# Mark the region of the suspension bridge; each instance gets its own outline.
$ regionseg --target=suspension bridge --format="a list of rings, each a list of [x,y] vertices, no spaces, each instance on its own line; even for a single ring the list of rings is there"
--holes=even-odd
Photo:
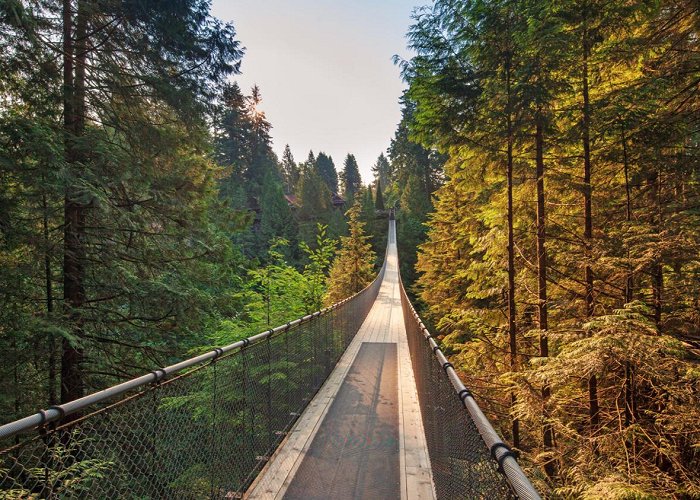
[[[0,427],[0,498],[88,498],[193,499],[205,498],[296,499],[369,499],[540,498],[507,444],[503,442],[415,312],[403,288],[399,275],[395,222],[391,216],[385,261],[375,280],[358,294],[330,307],[240,341],[62,405],[54,406]]]

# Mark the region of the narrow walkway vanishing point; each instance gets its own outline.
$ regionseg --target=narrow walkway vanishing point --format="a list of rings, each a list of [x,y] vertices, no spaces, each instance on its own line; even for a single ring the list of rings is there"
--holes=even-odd
[[[341,499],[374,498],[433,499],[435,494],[401,304],[395,222],[390,221],[385,273],[377,298],[365,321],[345,353],[317,395],[310,403],[246,495],[249,499]]]

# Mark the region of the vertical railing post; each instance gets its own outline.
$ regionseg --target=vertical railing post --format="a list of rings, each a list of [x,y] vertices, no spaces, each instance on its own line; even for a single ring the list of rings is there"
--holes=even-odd
[[[267,436],[268,434],[266,456],[270,456],[272,451],[273,438],[272,415],[272,366],[271,339],[271,335],[269,335],[266,340],[267,359],[268,363],[267,390]]]
[[[312,393],[315,392],[318,376],[317,372],[318,366],[317,341],[317,333],[316,322],[312,320],[309,324],[309,328],[311,332],[311,339],[313,352],[312,361],[312,385],[313,389]]]
[[[328,315],[323,315],[323,330],[322,334],[324,338],[325,367],[324,374],[324,378],[327,377],[330,372],[331,362],[331,351],[329,341],[330,335],[328,327]]]
[[[162,463],[158,459],[158,430],[157,415],[158,399],[157,401],[159,383],[155,382],[151,387],[151,395],[152,393],[151,403],[151,463],[149,464],[151,468],[150,473],[151,481],[158,489],[160,482],[159,472],[156,468]]]
[[[49,499],[51,495],[49,471],[50,471],[49,464],[51,449],[49,446],[49,439],[46,428],[46,424],[43,424],[39,429],[39,433],[43,442],[44,442],[46,447],[43,454],[42,453],[41,463],[43,463],[44,469],[43,479],[44,481],[44,485],[42,489],[42,492],[48,491]]]
[[[251,381],[250,381],[248,361],[248,350],[245,344],[240,351],[243,363],[244,406],[248,411],[246,412],[250,418],[246,422],[244,418],[244,433],[247,434],[249,444],[249,449],[246,455],[252,462],[257,464],[255,444],[254,426],[255,418],[255,407],[253,399],[250,395],[251,392],[250,387]],[[243,488],[244,486],[245,477],[243,477],[240,487]],[[247,433],[245,431],[247,426]]]
[[[217,368],[216,357],[212,362],[211,371],[212,369],[212,393],[211,402],[212,406],[211,411],[211,418],[209,452],[209,469],[210,491],[210,498],[215,498],[215,479],[214,474],[216,463],[215,443],[216,437],[216,420],[217,398]]]

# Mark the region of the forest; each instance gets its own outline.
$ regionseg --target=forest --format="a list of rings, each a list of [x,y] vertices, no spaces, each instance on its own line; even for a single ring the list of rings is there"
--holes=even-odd
[[[700,59],[698,3],[693,1],[499,0],[440,0],[416,13],[408,37],[416,57],[399,63],[409,88],[405,97],[412,110],[408,137],[447,156],[444,184],[436,191],[427,224],[427,239],[420,244],[415,289],[465,381],[530,469],[539,489],[556,497],[595,498],[698,498],[700,494],[700,382],[699,179]]]
[[[479,404],[513,449],[536,488],[550,498],[700,498],[700,39],[700,9],[694,0],[438,0],[415,11],[406,37],[414,57],[394,60],[406,84],[395,134],[363,184],[356,156],[349,154],[339,163],[310,143],[307,158],[295,158],[289,145],[276,155],[260,88],[243,89],[235,82],[246,53],[233,25],[212,17],[209,1],[0,0],[0,409],[2,424],[279,325],[344,299],[370,283],[383,262],[389,209],[395,208],[401,276],[406,289]]]
[[[46,406],[75,399],[150,370],[235,341],[312,312],[355,293],[372,280],[384,257],[387,209],[401,202],[412,223],[406,242],[424,232],[418,222],[427,212],[441,166],[433,153],[409,141],[404,123],[387,154],[380,154],[373,168],[375,178],[363,185],[355,155],[348,154],[339,169],[327,153],[310,151],[304,161],[296,161],[288,145],[279,159],[273,150],[269,122],[261,109],[262,95],[257,86],[244,93],[235,81],[244,53],[233,26],[211,17],[207,0],[187,0],[164,3],[81,1],[2,2],[0,9],[0,95],[0,294],[0,411],[4,423]]]

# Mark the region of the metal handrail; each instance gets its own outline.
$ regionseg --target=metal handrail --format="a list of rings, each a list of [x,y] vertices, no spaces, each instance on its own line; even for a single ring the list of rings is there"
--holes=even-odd
[[[519,498],[530,500],[538,500],[542,498],[522,470],[509,446],[505,444],[482,411],[475,400],[472,394],[463,383],[456,371],[421,320],[406,293],[400,275],[399,277],[400,290],[426,342],[433,353],[435,361],[445,373],[453,387],[457,398],[461,401],[464,407],[468,412],[486,446],[499,466],[510,486]]]
[[[225,346],[213,350],[166,367],[154,370],[149,373],[72,401],[58,405],[52,406],[28,416],[0,426],[0,440],[5,439],[24,432],[30,431],[55,421],[61,420],[86,408],[151,384],[160,382],[187,369],[214,361],[223,355],[233,351],[261,341],[271,336],[325,315],[362,294],[370,288],[383,275],[386,264],[386,258],[374,280],[359,292],[330,306],[287,323]]]

